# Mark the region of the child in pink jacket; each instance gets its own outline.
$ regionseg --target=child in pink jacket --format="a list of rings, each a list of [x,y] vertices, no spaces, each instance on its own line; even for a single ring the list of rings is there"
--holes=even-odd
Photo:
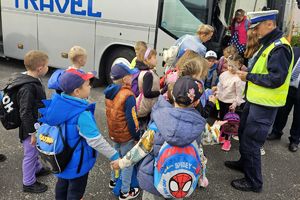
[[[237,70],[241,70],[242,66],[240,62],[242,58],[241,57],[241,56],[237,54],[232,57],[232,59],[228,59],[228,70],[222,73],[219,78],[219,82],[217,86],[217,90],[216,95],[219,101],[220,106],[219,117],[221,119],[225,118],[224,117],[229,111],[234,112],[236,108],[245,102],[244,98],[243,100],[244,95],[245,83],[240,79],[236,73]],[[228,135],[221,135],[220,143],[224,141],[222,148],[225,151],[229,151],[231,147],[230,138]]]

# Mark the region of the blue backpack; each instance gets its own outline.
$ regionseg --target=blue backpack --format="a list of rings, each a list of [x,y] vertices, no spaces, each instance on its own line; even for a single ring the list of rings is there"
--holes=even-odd
[[[158,155],[155,159],[154,168],[154,185],[158,192],[165,198],[182,198],[189,197],[193,192],[197,186],[201,173],[202,166],[200,157],[197,148],[197,144],[193,143],[183,147],[172,146],[165,142],[164,143],[160,150]]]
[[[42,159],[46,165],[50,168],[53,173],[60,173],[64,171],[71,159],[74,151],[78,145],[81,141],[81,136],[79,139],[74,146],[75,147],[70,147],[68,143],[67,144],[66,124],[55,126],[51,126],[47,124],[42,124],[37,130],[37,138],[36,147]],[[82,149],[80,161],[77,171],[79,173],[82,165],[83,155],[83,149]]]

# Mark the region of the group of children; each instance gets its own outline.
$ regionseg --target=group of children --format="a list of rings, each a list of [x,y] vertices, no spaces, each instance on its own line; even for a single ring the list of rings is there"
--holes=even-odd
[[[129,70],[124,64],[116,64],[112,69],[112,76],[114,83],[111,87],[127,88],[128,91],[120,90],[118,94],[124,97],[132,98],[133,94],[130,95],[130,87],[135,88],[135,78],[137,81],[139,92],[136,98],[136,106],[131,105],[132,112],[130,118],[137,119],[135,129],[140,131],[141,138],[133,148],[128,148],[126,152],[122,152],[122,159],[111,162],[114,169],[122,168],[122,171],[128,167],[140,162],[138,170],[138,177],[140,188],[144,190],[143,199],[158,199],[160,194],[152,181],[154,176],[153,169],[153,165],[155,165],[155,159],[164,142],[176,146],[182,146],[195,140],[199,142],[197,148],[200,152],[202,165],[201,177],[199,179],[199,186],[207,187],[208,182],[205,172],[207,160],[203,153],[202,144],[210,144],[223,143],[222,148],[225,151],[229,151],[231,146],[230,141],[232,134],[237,134],[237,129],[231,134],[225,131],[220,127],[226,125],[227,121],[216,121],[211,127],[205,120],[211,117],[219,120],[223,120],[226,114],[237,112],[237,121],[239,121],[239,115],[245,101],[243,95],[245,84],[236,74],[236,70],[248,70],[245,66],[243,57],[239,55],[235,47],[231,46],[224,49],[224,55],[218,62],[216,53],[212,51],[208,51],[204,58],[194,51],[187,49],[177,60],[176,64],[168,69],[159,82],[158,76],[155,72],[156,59],[156,55],[155,51],[148,48],[144,42],[138,42],[135,48],[137,56],[131,66],[133,70]],[[113,78],[116,71],[123,71],[122,82]],[[108,124],[118,123],[111,119],[107,109]],[[139,112],[141,102],[144,102],[143,107],[143,112]],[[123,116],[127,108],[122,107]],[[193,139],[186,141],[184,137],[190,137]],[[120,118],[118,119],[127,119],[128,126],[130,121],[126,118]],[[123,101],[127,102],[126,98],[122,98]],[[135,107],[138,112],[133,112]],[[126,76],[131,76],[131,83],[129,77]],[[132,133],[131,139],[134,138]],[[149,60],[153,60],[150,64]],[[114,179],[110,181],[113,183]]]
[[[136,56],[130,67],[124,63],[116,63],[111,70],[111,78],[113,83],[104,90],[105,97],[106,113],[109,137],[113,144],[113,147],[105,140],[97,126],[94,116],[95,104],[88,102],[90,91],[90,79],[94,77],[93,73],[83,71],[87,58],[86,50],[78,46],[71,48],[69,55],[72,65],[68,68],[50,78],[49,83],[54,83],[57,92],[43,105],[42,100],[47,98],[40,79],[48,72],[48,57],[45,53],[38,51],[30,51],[25,55],[24,62],[27,71],[15,77],[14,84],[19,87],[18,93],[21,123],[20,128],[20,139],[23,144],[24,151],[23,168],[23,191],[35,193],[46,192],[47,186],[37,181],[35,177],[49,174],[50,170],[42,166],[38,158],[38,152],[36,148],[35,124],[39,121],[53,126],[65,124],[67,143],[75,149],[67,166],[64,170],[56,175],[58,179],[56,184],[55,193],[55,199],[82,199],[84,194],[89,172],[95,164],[98,151],[111,161],[112,172],[109,187],[114,189],[118,177],[119,169],[122,182],[119,199],[131,199],[137,197],[141,190],[137,187],[131,187],[133,170],[137,170],[137,177],[140,188],[144,190],[142,199],[159,199],[161,194],[156,183],[153,182],[155,172],[156,159],[165,143],[175,146],[183,147],[192,144],[199,156],[199,183],[193,185],[194,189],[198,185],[205,188],[208,184],[206,173],[206,166],[207,160],[203,152],[202,144],[210,144],[223,143],[222,150],[230,151],[230,134],[224,134],[220,131],[227,121],[221,121],[228,112],[237,112],[244,102],[243,95],[245,83],[241,81],[235,73],[238,70],[246,70],[243,59],[234,47],[230,46],[223,50],[224,56],[218,61],[216,52],[208,51],[204,58],[194,51],[186,49],[177,57],[174,66],[169,66],[162,79],[156,74],[157,54],[155,50],[148,47],[145,42],[139,41],[135,47]],[[187,191],[177,192],[184,189],[174,177],[179,187],[177,191],[168,191],[172,197],[181,198],[189,195]],[[216,118],[216,122],[208,125],[207,118]],[[133,168],[136,163],[140,163],[138,168]]]

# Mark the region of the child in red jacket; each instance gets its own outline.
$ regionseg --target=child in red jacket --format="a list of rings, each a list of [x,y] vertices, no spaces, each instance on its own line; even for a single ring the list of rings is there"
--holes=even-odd
[[[249,28],[250,24],[250,23],[246,16],[245,15],[245,11],[241,9],[237,9],[235,13],[235,17],[233,18],[232,23],[229,29],[231,30],[231,38],[229,46],[230,45],[234,45],[237,49],[239,53],[239,54],[243,55],[244,51],[245,52],[247,40],[247,32]]]

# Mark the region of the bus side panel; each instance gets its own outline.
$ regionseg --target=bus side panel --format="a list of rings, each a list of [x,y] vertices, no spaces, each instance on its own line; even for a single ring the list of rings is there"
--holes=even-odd
[[[74,18],[58,16],[39,15],[38,24],[39,48],[49,54],[50,61],[50,66],[62,68],[66,68],[71,65],[71,63],[68,58],[62,56],[68,54],[69,50],[72,46],[77,45],[81,46],[87,50],[88,57],[86,66],[82,70],[87,71],[95,70],[94,63],[94,53],[95,31],[95,21],[91,20],[85,20]]]
[[[37,43],[37,14],[30,13],[18,12],[7,10],[2,9],[2,23],[4,51],[5,56],[6,56],[18,59],[23,59],[25,54],[30,50],[38,48]]]
[[[138,40],[144,41],[148,43],[149,33],[149,27],[136,26],[132,25],[127,25],[114,23],[104,22],[96,22],[96,46],[95,50],[96,54],[95,59],[96,66],[100,67],[101,56],[108,47],[115,44],[118,44],[126,46],[134,46],[136,41],[140,41]]]
[[[97,36],[112,38],[119,40],[132,41],[136,41],[140,40],[148,42],[149,27],[145,26],[139,26],[120,24],[116,23],[104,22],[97,22],[96,28],[96,32]]]

